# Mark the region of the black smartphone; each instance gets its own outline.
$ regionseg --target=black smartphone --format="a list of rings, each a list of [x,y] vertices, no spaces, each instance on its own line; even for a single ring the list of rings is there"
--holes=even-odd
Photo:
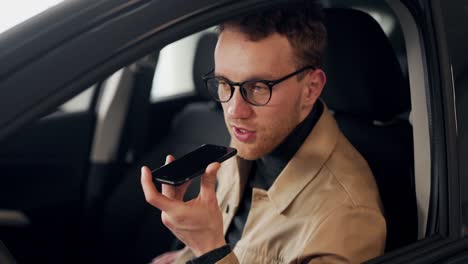
[[[186,182],[195,177],[202,175],[209,164],[215,162],[222,162],[233,156],[237,153],[237,150],[233,148],[208,144],[204,144],[196,149],[166,165],[152,171],[153,181],[157,181],[166,184],[177,186]]]

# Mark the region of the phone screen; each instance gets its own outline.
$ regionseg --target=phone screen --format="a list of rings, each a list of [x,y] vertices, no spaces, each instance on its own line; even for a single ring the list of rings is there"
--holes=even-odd
[[[173,185],[179,185],[197,176],[202,175],[209,164],[215,162],[221,162],[233,156],[237,153],[236,149],[228,147],[206,144],[177,159],[170,163],[152,171],[153,179],[165,183]]]

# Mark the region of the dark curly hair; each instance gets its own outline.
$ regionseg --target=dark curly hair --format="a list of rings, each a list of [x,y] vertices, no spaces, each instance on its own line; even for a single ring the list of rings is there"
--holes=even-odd
[[[223,23],[218,26],[218,32],[220,33],[227,28],[234,28],[241,31],[252,41],[257,41],[267,37],[273,33],[277,33],[287,37],[294,51],[297,63],[297,67],[313,66],[322,67],[324,62],[324,53],[326,45],[327,34],[326,29],[322,22],[324,16],[321,4],[312,0],[302,0],[275,6],[267,9],[230,20]]]

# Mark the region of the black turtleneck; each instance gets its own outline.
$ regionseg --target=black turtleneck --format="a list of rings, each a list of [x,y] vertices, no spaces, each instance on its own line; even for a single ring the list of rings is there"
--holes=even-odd
[[[268,190],[281,172],[303,143],[306,138],[310,133],[321,115],[323,111],[323,105],[321,101],[317,101],[310,113],[285,139],[282,143],[275,148],[272,152],[254,161],[245,190],[237,211],[226,234],[226,240],[233,248],[240,239],[251,207],[252,191],[253,188]],[[231,252],[226,246],[207,253],[201,257],[188,263],[214,263]],[[200,262],[203,256],[203,262]]]

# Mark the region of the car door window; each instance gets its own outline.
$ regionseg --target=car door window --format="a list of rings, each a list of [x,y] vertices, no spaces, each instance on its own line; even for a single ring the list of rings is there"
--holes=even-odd
[[[59,107],[61,111],[70,112],[76,112],[85,111],[89,109],[90,109],[93,97],[96,88],[97,87],[93,86],[73,98]]]
[[[184,38],[169,44],[160,51],[157,65],[153,80],[153,88],[152,86],[150,101],[152,102],[156,102],[172,96],[195,92],[195,83],[193,73],[195,54],[198,42],[202,36],[208,32],[214,32],[215,28],[211,28],[195,33]]]

